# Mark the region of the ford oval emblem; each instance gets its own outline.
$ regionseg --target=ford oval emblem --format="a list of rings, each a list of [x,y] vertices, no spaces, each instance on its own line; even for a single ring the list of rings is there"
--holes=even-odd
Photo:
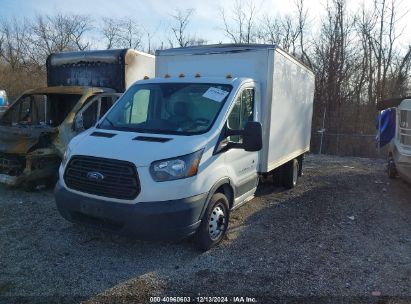
[[[102,181],[104,179],[104,175],[99,172],[88,172],[87,175],[87,179],[91,180],[92,181]]]

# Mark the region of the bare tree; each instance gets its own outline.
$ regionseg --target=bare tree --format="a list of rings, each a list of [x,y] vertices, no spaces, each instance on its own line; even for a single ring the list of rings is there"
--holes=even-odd
[[[258,38],[259,34],[256,28],[257,16],[258,11],[254,1],[249,0],[245,5],[241,0],[236,0],[233,10],[231,12],[231,17],[228,17],[223,9],[219,10],[224,24],[224,30],[225,34],[232,42],[237,43],[254,43]]]
[[[0,53],[1,59],[10,66],[12,70],[23,68],[27,61],[26,52],[28,47],[27,42],[28,38],[29,26],[26,20],[20,22],[15,19],[9,21],[3,20],[0,25],[0,43],[1,41]]]
[[[297,9],[298,16],[298,20],[297,35],[299,38],[301,55],[301,59],[311,67],[312,67],[312,64],[310,59],[307,53],[306,52],[306,42],[304,38],[305,36],[305,29],[307,22],[308,11],[304,8],[304,0],[295,0],[295,4]]]
[[[106,45],[106,49],[119,48],[125,48],[142,49],[142,44],[143,32],[139,25],[133,19],[129,18],[118,19],[108,18],[104,18],[103,21],[102,31],[101,32],[104,38]]]
[[[263,42],[266,43],[278,45],[281,43],[283,34],[281,22],[282,21],[278,18],[274,18],[268,15],[264,15],[259,28],[258,33],[258,39]]]
[[[294,20],[292,16],[288,15],[285,16],[285,17],[280,20],[281,24],[282,36],[281,45],[283,49],[289,52],[294,55],[296,54],[296,47],[297,41],[299,34],[297,29],[297,25],[295,24],[293,20]]]
[[[171,16],[173,20],[173,24],[171,28],[173,35],[173,39],[169,39],[169,42],[172,47],[174,45],[173,40],[175,40],[178,45],[178,46],[183,47],[190,45],[190,41],[191,39],[188,33],[187,32],[187,27],[190,23],[190,19],[195,10],[192,9],[188,9],[183,11],[181,10],[176,10],[174,14],[172,15]]]
[[[152,31],[149,29],[143,26],[142,28],[146,36],[147,45],[146,48],[146,52],[150,54],[154,54],[155,50],[155,48],[153,48],[153,39],[157,33],[161,25],[162,24],[158,24],[156,28]]]
[[[80,50],[84,50],[90,47],[90,43],[85,36],[87,32],[91,30],[91,21],[89,17],[81,15],[64,15],[60,13],[52,16],[49,15],[43,16],[38,15],[31,24],[31,33],[28,41],[31,46],[28,50],[28,56],[39,65],[44,64],[47,56],[55,52],[71,51]]]
[[[120,31],[118,35],[118,39],[117,42],[118,46],[123,47],[129,48],[138,49],[142,47],[142,37],[143,35],[141,30],[137,23],[133,20],[129,18],[125,18],[127,19],[123,19],[120,23]]]
[[[112,18],[106,18],[103,18],[102,34],[106,41],[106,47],[107,49],[111,49],[116,46],[118,35],[119,37],[120,29],[119,21]]]

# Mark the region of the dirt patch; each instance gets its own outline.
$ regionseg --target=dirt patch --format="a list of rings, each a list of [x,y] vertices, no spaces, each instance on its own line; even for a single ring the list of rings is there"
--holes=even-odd
[[[254,297],[260,303],[271,301],[307,301],[333,303],[337,301],[406,303],[411,301],[411,186],[400,180],[389,180],[386,176],[383,162],[378,160],[321,156],[308,156],[305,162],[305,171],[297,188],[290,190],[274,188],[268,180],[260,185],[256,198],[232,213],[229,232],[221,246],[205,253],[197,251],[189,239],[179,243],[163,242],[145,242],[104,233],[67,222],[58,215],[51,190],[29,193],[16,190],[0,189],[0,300],[19,302],[23,298],[33,301],[45,302],[57,299],[75,302],[84,301],[91,303],[116,301],[123,302],[148,303],[152,296],[196,297],[201,296]]]

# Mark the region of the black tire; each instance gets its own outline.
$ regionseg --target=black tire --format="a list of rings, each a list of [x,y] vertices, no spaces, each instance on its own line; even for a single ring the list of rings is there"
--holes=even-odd
[[[393,159],[391,158],[393,157],[389,157],[387,167],[387,172],[388,176],[390,179],[394,179],[396,178],[398,173],[397,172],[395,164]]]
[[[283,166],[281,166],[273,170],[272,175],[272,181],[274,186],[277,187],[281,187],[283,184]]]
[[[304,173],[303,172],[303,166],[304,154],[303,154],[299,157],[298,158],[298,163],[299,167],[298,174],[299,177],[302,177]]]
[[[200,225],[195,236],[195,241],[198,248],[204,251],[208,250],[220,243],[224,236],[227,230],[229,219],[229,204],[228,200],[224,194],[220,193],[215,193],[211,198],[211,199],[204,214]],[[222,216],[221,212],[223,212],[223,218],[220,217]],[[209,229],[214,228],[213,231]]]
[[[24,191],[29,192],[35,192],[37,189],[37,185],[38,185],[36,181],[26,181],[25,183],[24,181],[23,187],[22,185]]]
[[[46,189],[54,189],[56,185],[56,184],[58,181],[58,176],[54,176],[50,177],[46,179],[45,179],[44,183],[46,187]]]
[[[288,189],[292,189],[293,188],[297,185],[299,172],[299,163],[297,159],[293,159],[285,164],[283,170],[283,186]]]

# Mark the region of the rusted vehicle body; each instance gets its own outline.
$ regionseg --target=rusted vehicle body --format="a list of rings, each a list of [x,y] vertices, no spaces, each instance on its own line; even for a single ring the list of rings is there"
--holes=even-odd
[[[57,176],[58,168],[67,146],[71,139],[78,134],[94,125],[106,112],[128,86],[147,75],[150,77],[154,75],[154,56],[128,49],[120,50],[64,53],[50,55],[47,62],[48,87],[29,90],[22,94],[9,108],[0,119],[0,183],[12,186],[22,185],[29,189],[33,189],[40,184],[54,183]]]

